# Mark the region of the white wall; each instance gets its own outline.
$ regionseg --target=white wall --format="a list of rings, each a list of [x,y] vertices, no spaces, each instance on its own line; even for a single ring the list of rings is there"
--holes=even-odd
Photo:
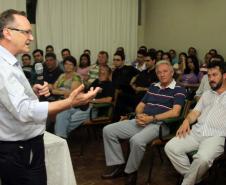
[[[22,11],[26,11],[26,0],[0,0],[0,12],[4,11],[8,9],[14,9]]]
[[[193,46],[198,49],[199,58],[203,59],[204,54],[211,48],[216,48],[226,59],[226,47],[225,49],[226,41],[226,20],[225,22],[226,14],[225,8],[226,6],[226,0],[147,0],[144,1],[146,9],[145,23],[144,34],[144,43],[149,47],[153,47],[159,49],[168,50],[172,48],[176,49],[178,52],[183,51],[187,51],[188,47]]]
[[[138,25],[138,32],[137,30],[138,36],[138,42],[137,40],[138,47],[142,45],[145,45],[145,35],[144,31],[145,33],[146,15],[146,0],[141,0],[141,25]]]

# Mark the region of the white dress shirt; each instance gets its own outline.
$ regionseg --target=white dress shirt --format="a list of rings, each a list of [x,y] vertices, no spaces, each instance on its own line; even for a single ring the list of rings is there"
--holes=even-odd
[[[203,136],[226,136],[226,91],[221,94],[219,94],[216,92],[212,90],[208,90],[204,92],[194,109],[200,112],[201,112],[201,114],[198,119],[198,122],[194,125],[192,126],[192,130],[199,134]]]
[[[11,141],[26,140],[34,137],[44,133],[45,129],[45,125],[48,113],[48,102],[39,102],[38,98],[35,94],[24,74],[20,65],[16,58],[6,49],[0,45],[0,141]]]
[[[146,64],[145,63],[141,66],[140,67],[138,63],[136,63],[135,67],[137,70],[142,71],[146,69]]]

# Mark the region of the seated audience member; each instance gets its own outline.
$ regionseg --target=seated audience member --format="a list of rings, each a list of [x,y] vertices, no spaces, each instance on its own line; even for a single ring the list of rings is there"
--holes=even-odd
[[[172,60],[172,64],[175,69],[177,65],[178,67],[178,60],[176,52],[174,49],[170,49],[169,52],[170,55]]]
[[[64,68],[65,69],[64,73],[60,75],[56,81],[53,86],[52,93],[54,95],[57,97],[65,98],[68,97],[71,92],[75,89],[81,85],[81,80],[80,76],[76,74],[75,69],[76,71],[76,64],[77,64],[76,60],[73,56],[69,56],[65,58],[64,58],[63,62]]]
[[[45,50],[47,55],[47,53],[54,53],[54,47],[51,45],[47,45]]]
[[[26,77],[29,81],[31,84],[32,70],[33,66],[30,64],[32,64],[31,60],[31,56],[28,54],[23,54],[22,57],[22,68],[24,73]]]
[[[116,52],[122,52],[125,56],[125,52],[123,47],[118,47],[116,50]]]
[[[212,56],[209,52],[205,54],[204,61],[200,66],[200,81],[202,79],[205,74],[207,74],[207,66],[212,57]]]
[[[179,55],[178,68],[174,68],[175,72],[175,77],[176,81],[180,81],[178,80],[181,79],[183,74],[184,74],[184,71],[186,67],[187,59],[187,54],[183,52],[182,51]]]
[[[207,66],[209,63],[211,59],[212,58],[213,58],[211,54],[209,52],[205,54],[204,60],[204,64],[206,64],[206,69],[207,67]]]
[[[53,53],[47,53],[45,56],[45,64],[43,73],[44,79],[44,81],[48,82],[49,86],[49,89],[52,90],[53,85],[56,81],[58,78],[63,72],[59,67],[57,64],[57,62],[56,55]]]
[[[203,75],[207,74],[207,67],[208,63],[212,60],[215,60],[224,61],[224,58],[220,55],[216,53],[216,55],[208,53],[205,55],[204,62],[200,67],[201,76],[200,74],[201,78]]]
[[[32,53],[34,61],[34,65],[37,63],[42,63],[43,65],[44,62],[43,51],[39,49],[37,49],[32,52]]]
[[[105,51],[101,51],[98,53],[98,57],[96,63],[96,64],[91,65],[89,71],[89,78],[88,82],[91,84],[92,82],[98,78],[99,68],[99,67],[104,66],[106,66],[107,65],[109,56],[107,52]]]
[[[120,90],[121,92],[117,99],[115,111],[114,116],[115,118],[113,119],[117,120],[121,117],[120,116],[129,112],[134,111],[134,102],[131,101],[131,100],[134,96],[134,91],[130,85],[130,80],[140,72],[135,68],[133,66],[129,66],[125,65],[125,55],[121,52],[116,52],[113,57],[113,63],[115,67],[115,68],[112,74],[112,81],[114,85],[114,88]],[[127,109],[131,109],[132,107],[132,111]]]
[[[136,68],[137,70],[142,71],[146,69],[145,63],[144,61],[144,57],[146,54],[146,50],[142,49],[139,49],[137,52],[137,58],[133,63],[132,61],[132,66]]]
[[[162,51],[164,50],[159,50],[157,51],[156,52],[156,63],[161,60],[162,60],[162,56],[164,52]]]
[[[173,78],[173,73],[174,73],[172,65],[167,61],[159,61],[156,65],[156,73],[160,82],[159,83],[151,84],[148,91],[136,108],[136,118],[131,120],[126,120],[115,123],[109,125],[104,127],[103,132],[104,146],[107,170],[101,177],[105,179],[114,178],[124,175],[124,171],[127,174],[126,179],[126,185],[135,185],[137,177],[137,172],[145,151],[146,145],[154,139],[158,137],[159,133],[159,128],[162,120],[169,118],[173,118],[179,116],[181,109],[184,104],[185,98],[185,89],[181,87],[176,85],[176,82]],[[127,162],[125,160],[122,151],[119,139],[129,139],[130,145],[130,151],[129,156]],[[163,126],[163,135],[167,135],[169,132],[168,126]]]
[[[124,55],[126,59],[126,57],[125,52],[123,47],[118,47],[115,52],[116,53],[122,53],[122,55]],[[115,66],[113,62],[111,67],[112,71],[114,71],[116,67]],[[125,61],[125,63],[126,63],[126,62]]]
[[[59,62],[59,66],[62,71],[64,71],[64,68],[63,61],[66,57],[71,56],[71,53],[69,49],[67,48],[65,48],[61,50],[62,61]]]
[[[214,58],[218,56],[218,53],[216,49],[210,49],[209,52],[210,55]]]
[[[115,69],[112,75],[112,81],[116,89],[121,89],[119,90],[125,91],[127,92],[131,90],[130,83],[131,79],[136,75],[140,72],[139,71],[131,66],[129,66],[125,65],[125,55],[121,52],[116,52],[113,57],[113,62],[115,66]]]
[[[181,78],[182,79],[177,79],[179,80],[178,84],[186,88],[188,93],[188,99],[193,99],[195,95],[195,92],[199,86],[199,66],[197,58],[193,56],[188,56],[186,64],[186,69],[185,67],[184,73]]]
[[[211,61],[208,66],[208,77],[211,89],[204,92],[194,109],[190,112],[178,130],[176,136],[166,144],[165,151],[170,160],[176,169],[180,174],[184,176],[183,180],[182,185],[193,185],[200,182],[202,180],[203,176],[211,166],[215,158],[216,158],[223,153],[226,134],[226,126],[225,122],[226,118],[226,83],[225,64],[220,61]],[[187,153],[191,152],[197,150],[197,153],[193,155],[193,161],[190,163]],[[191,127],[190,129],[191,124],[195,124]]]
[[[151,83],[159,81],[158,80],[155,70],[155,63],[156,57],[155,53],[147,53],[144,58],[144,59],[146,66],[146,70],[143,71],[134,77],[132,79],[130,83],[131,87],[134,89],[135,93],[134,100],[136,105],[138,104],[146,93]]]
[[[36,76],[35,67],[36,63],[43,63],[41,64],[45,65],[44,62],[43,51],[39,49],[37,49],[32,52],[32,53],[34,61],[32,69],[31,78],[30,83],[33,84],[36,82]]]
[[[91,58],[91,51],[89,49],[85,49],[83,52],[83,54],[86,54],[90,56]]]
[[[145,45],[141,45],[138,50],[144,50],[147,54],[148,50],[147,47]]]
[[[76,128],[80,125],[86,120],[89,119],[90,115],[90,111],[92,106],[92,102],[86,110],[82,110],[78,107],[79,108],[72,108],[63,112],[59,113],[56,118],[55,130],[55,134],[61,137],[67,138],[70,132]],[[93,101],[93,103],[111,103],[114,95],[114,90],[112,82],[110,80],[111,73],[111,69],[107,66],[102,66],[99,70],[99,76],[91,85],[91,87],[98,87],[103,88],[101,92],[97,94],[96,98]],[[94,119],[97,115],[97,110],[93,112],[92,118],[93,117]]]
[[[151,53],[156,55],[156,51],[157,52],[155,48],[150,48],[149,50],[148,48],[148,53]]]
[[[170,62],[172,66],[172,59],[170,53],[166,52],[162,54],[162,60],[166,60]]]
[[[211,88],[209,83],[208,76],[209,75],[205,74],[202,79],[200,83],[199,87],[196,92],[195,99],[198,101],[201,96],[206,90],[210,90]],[[219,55],[218,56],[210,59],[207,64],[206,69],[209,64],[209,62],[213,61],[217,61],[224,62],[224,59],[220,57],[218,57]]]
[[[197,54],[197,50],[193,47],[189,47],[188,50],[188,56],[192,56],[198,58]]]
[[[199,66],[197,58],[192,56],[188,56],[187,58],[186,67],[184,71],[184,74],[183,74],[181,79],[180,80],[182,83],[186,85],[186,84],[190,85],[189,84],[193,85],[192,84],[196,85],[194,84],[199,84]]]
[[[86,54],[82,54],[80,57],[79,64],[79,68],[78,66],[76,73],[77,71],[78,76],[79,74],[81,78],[85,84],[88,84],[89,75],[89,71],[91,62],[90,60],[90,56]]]

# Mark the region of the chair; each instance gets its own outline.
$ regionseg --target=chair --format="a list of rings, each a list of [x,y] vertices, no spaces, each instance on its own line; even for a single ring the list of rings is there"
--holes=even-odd
[[[120,92],[119,90],[115,90],[115,92],[113,100],[111,103],[93,103],[93,106],[90,111],[90,117],[88,120],[84,121],[82,125],[81,126],[83,130],[87,129],[90,127],[94,128],[95,127],[99,126],[103,127],[105,125],[109,124],[113,122],[114,108],[116,104],[117,99]],[[86,142],[87,137],[85,137],[81,140],[80,155],[83,155],[84,151],[84,145]],[[95,118],[93,118],[92,114],[94,109],[96,109],[98,112],[98,116]],[[82,134],[84,137],[85,132]],[[103,110],[99,112],[98,110]]]
[[[153,140],[149,145],[150,147],[150,151],[151,155],[150,158],[149,173],[147,181],[147,185],[150,185],[151,181],[151,177],[154,163],[155,155],[154,148],[157,148],[161,161],[163,162],[163,160],[161,152],[161,148],[164,147],[167,142],[174,137],[177,130],[179,126],[187,115],[190,109],[190,106],[192,102],[191,100],[187,100],[186,99],[185,104],[182,109],[179,117],[166,119],[162,122],[164,123],[160,125],[159,132],[159,136],[158,138]],[[167,125],[170,129],[170,134],[166,136],[163,136],[162,133],[162,129],[163,125]]]

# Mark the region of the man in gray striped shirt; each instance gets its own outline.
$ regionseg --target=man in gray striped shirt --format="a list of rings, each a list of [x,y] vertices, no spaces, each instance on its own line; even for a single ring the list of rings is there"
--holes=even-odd
[[[173,139],[169,141],[165,147],[165,151],[167,155],[178,172],[184,176],[183,180],[182,185],[193,185],[200,182],[203,176],[212,165],[214,159],[223,153],[224,149],[224,145],[226,134],[226,80],[225,65],[223,61],[212,60],[208,66],[208,77],[211,90],[207,90],[201,97],[199,101],[195,107],[188,115],[178,130],[176,135]],[[190,164],[188,157],[186,154],[190,152],[197,150],[197,153],[193,157],[193,162]],[[190,125],[197,122],[191,129],[190,130]]]

